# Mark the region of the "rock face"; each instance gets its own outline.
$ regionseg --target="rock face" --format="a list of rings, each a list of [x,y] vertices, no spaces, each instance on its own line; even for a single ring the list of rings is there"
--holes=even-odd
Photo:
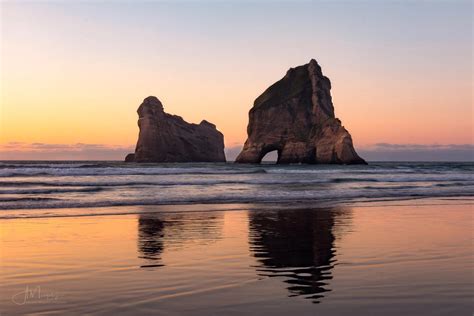
[[[235,161],[239,163],[260,163],[263,157],[269,152],[276,150],[278,154],[277,163],[342,164],[365,164],[366,162],[355,152],[350,134],[341,124],[340,120],[335,118],[334,109],[330,92],[331,86],[330,80],[322,74],[321,68],[313,58],[308,64],[288,70],[284,78],[272,85],[254,101],[254,107],[249,111],[248,137],[241,152]]]
[[[215,125],[204,120],[199,124],[192,124],[185,121],[179,116],[168,114],[164,112],[162,103],[155,96],[150,96],[145,99],[138,109],[138,113],[139,117],[138,124],[140,131],[135,153],[126,155],[125,161],[130,162],[225,162],[224,145],[224,141],[223,134],[217,130]]]

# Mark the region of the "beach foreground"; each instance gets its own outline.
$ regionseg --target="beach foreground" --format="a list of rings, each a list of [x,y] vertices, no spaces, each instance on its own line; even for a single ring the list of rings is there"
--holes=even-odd
[[[0,220],[2,246],[0,311],[2,315],[33,313],[73,315],[89,313],[123,315],[182,315],[288,314],[355,315],[470,315],[473,309],[472,256],[472,199],[424,199],[419,200],[318,207],[294,203],[293,207],[277,207],[271,204],[228,205],[220,208],[203,205],[191,209],[186,206],[130,206],[113,209],[108,214],[116,213],[117,209],[135,214],[87,216],[74,216],[73,212],[63,211],[55,214],[70,214],[64,217],[21,218]]]

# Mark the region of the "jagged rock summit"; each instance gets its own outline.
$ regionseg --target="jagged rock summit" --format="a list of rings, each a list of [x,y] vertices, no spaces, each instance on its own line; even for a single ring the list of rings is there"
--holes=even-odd
[[[285,76],[279,81],[272,85],[255,100],[253,108],[249,111],[248,137],[241,152],[235,161],[239,163],[260,163],[263,157],[269,152],[276,150],[278,154],[277,163],[342,164],[367,164],[364,160],[358,156],[353,146],[351,135],[341,124],[340,120],[335,117],[330,91],[331,87],[330,80],[322,74],[322,69],[313,58],[308,64],[289,69]]]
[[[179,116],[169,114],[164,112],[162,103],[155,96],[148,96],[139,107],[137,111],[139,116],[138,125],[140,130],[135,152],[134,154],[128,154],[124,161],[131,162],[225,162],[224,145],[224,138],[222,133],[217,130],[215,125],[204,120],[199,124],[188,123]]]

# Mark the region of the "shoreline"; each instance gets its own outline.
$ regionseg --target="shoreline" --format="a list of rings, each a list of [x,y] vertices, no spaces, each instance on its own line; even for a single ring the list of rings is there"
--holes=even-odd
[[[418,197],[402,199],[388,199],[361,201],[312,201],[274,202],[225,203],[205,203],[146,205],[132,205],[87,207],[57,208],[5,209],[0,210],[0,220],[28,219],[51,218],[107,216],[164,213],[216,212],[224,211],[262,210],[309,209],[307,208],[321,209],[331,207],[373,207],[416,206],[443,205],[474,205],[474,198],[466,196],[453,196],[451,197]],[[8,215],[1,214],[8,211]]]

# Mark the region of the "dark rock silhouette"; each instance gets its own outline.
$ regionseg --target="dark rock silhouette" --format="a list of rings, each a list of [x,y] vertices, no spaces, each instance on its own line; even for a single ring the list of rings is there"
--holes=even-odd
[[[331,87],[330,80],[322,74],[321,68],[313,58],[308,64],[288,70],[285,77],[271,86],[255,100],[253,108],[249,111],[248,137],[241,152],[235,161],[239,163],[260,163],[263,157],[269,152],[276,150],[278,154],[277,163],[366,164],[364,160],[358,156],[354,149],[351,136],[347,130],[341,125],[341,121],[335,117],[330,91]]]
[[[162,103],[155,96],[150,96],[145,99],[138,109],[139,118],[138,123],[140,131],[135,153],[127,155],[125,159],[126,162],[225,162],[224,145],[224,141],[223,134],[217,130],[215,125],[204,120],[199,124],[188,123],[179,116],[168,114],[164,112]]]

